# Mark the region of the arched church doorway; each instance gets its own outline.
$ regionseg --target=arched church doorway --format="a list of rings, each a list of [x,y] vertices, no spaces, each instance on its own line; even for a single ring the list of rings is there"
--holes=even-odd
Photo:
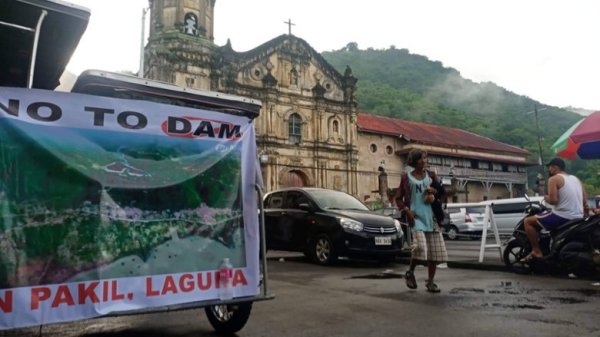
[[[283,187],[303,187],[307,186],[307,182],[308,180],[306,176],[303,172],[295,170],[293,170],[284,174],[282,182]]]

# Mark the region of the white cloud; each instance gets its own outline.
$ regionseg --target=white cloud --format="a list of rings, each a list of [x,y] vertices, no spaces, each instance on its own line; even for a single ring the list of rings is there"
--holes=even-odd
[[[596,95],[597,80],[600,76],[600,46],[595,25],[600,13],[600,2],[593,0],[566,1],[552,0],[452,0],[393,0],[350,1],[340,0],[264,0],[258,1],[236,0],[219,0],[216,4],[215,42],[222,46],[230,37],[234,48],[239,51],[249,50],[287,31],[284,21],[291,19],[297,25],[292,28],[294,34],[306,40],[318,51],[338,49],[353,41],[358,43],[360,48],[382,48],[394,45],[442,62],[459,70],[463,76],[478,81],[492,81],[510,90],[553,105],[600,109],[600,95]],[[85,36],[69,67],[71,71],[78,73],[87,68],[138,71],[141,12],[147,1],[141,0],[116,1],[70,0],[92,9],[91,21]]]

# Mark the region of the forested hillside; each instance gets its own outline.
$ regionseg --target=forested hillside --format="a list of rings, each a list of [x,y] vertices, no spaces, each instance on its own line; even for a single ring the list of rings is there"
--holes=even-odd
[[[544,159],[549,160],[553,154],[550,147],[559,136],[583,117],[570,111],[547,105],[525,96],[518,95],[491,82],[479,83],[463,78],[456,69],[444,67],[442,63],[430,60],[424,56],[412,54],[406,49],[389,48],[360,50],[354,42],[339,50],[322,53],[323,57],[341,72],[349,65],[358,79],[358,105],[361,112],[459,128],[529,150],[532,154],[530,161],[537,161],[539,154],[535,125],[534,113],[528,114],[537,104]],[[589,193],[600,194],[600,181],[596,170],[600,165],[597,161],[587,161],[577,160],[572,162],[571,170],[585,181]],[[541,168],[535,167],[530,170],[530,177],[534,177]]]

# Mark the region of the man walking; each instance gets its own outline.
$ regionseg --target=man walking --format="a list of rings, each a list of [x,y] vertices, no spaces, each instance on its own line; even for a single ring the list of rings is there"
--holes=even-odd
[[[565,162],[559,158],[553,158],[546,166],[548,167],[550,178],[548,182],[548,195],[544,196],[544,200],[548,203],[554,206],[552,211],[543,212],[537,215],[526,218],[524,222],[527,236],[532,246],[532,252],[526,257],[521,260],[521,262],[529,262],[534,258],[543,256],[539,246],[538,237],[538,229],[542,228],[547,230],[551,230],[561,226],[570,221],[584,216],[584,212],[588,209],[586,194],[581,182],[578,178],[565,172]]]
[[[417,283],[414,273],[416,266],[423,263],[428,266],[428,279],[426,283],[426,291],[439,294],[440,290],[434,281],[438,264],[445,263],[448,259],[445,244],[434,214],[432,206],[445,192],[436,174],[427,170],[427,151],[420,149],[414,149],[408,155],[407,165],[415,168],[411,173],[402,173],[400,185],[395,196],[396,204],[406,218],[412,232],[414,247],[411,254],[411,261],[409,269],[406,273],[405,278],[407,287],[411,289],[417,289]]]

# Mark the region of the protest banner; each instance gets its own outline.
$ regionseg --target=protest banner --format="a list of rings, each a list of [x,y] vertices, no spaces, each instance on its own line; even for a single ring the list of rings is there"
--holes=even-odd
[[[225,257],[233,264],[234,297],[254,296],[259,293],[259,235],[255,186],[257,174],[254,125],[246,117],[141,101],[117,99],[78,94],[0,87],[0,329],[5,329],[90,318],[115,312],[218,299],[219,274],[217,270]]]

